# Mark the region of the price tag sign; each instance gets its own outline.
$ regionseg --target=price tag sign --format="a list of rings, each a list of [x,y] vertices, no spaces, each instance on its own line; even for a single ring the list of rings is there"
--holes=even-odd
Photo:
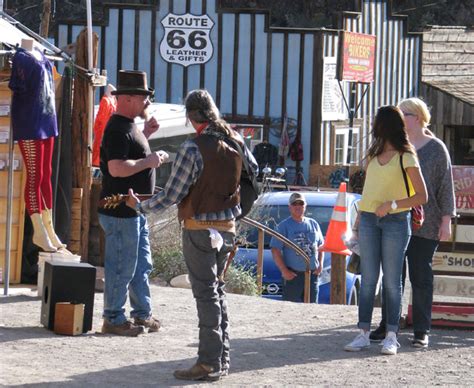
[[[215,23],[206,15],[197,16],[188,13],[180,15],[170,13],[160,21],[164,28],[164,36],[160,45],[160,54],[164,60],[171,63],[176,63],[185,66],[200,64],[204,64],[210,60],[213,54],[213,46],[210,37],[210,32]]]

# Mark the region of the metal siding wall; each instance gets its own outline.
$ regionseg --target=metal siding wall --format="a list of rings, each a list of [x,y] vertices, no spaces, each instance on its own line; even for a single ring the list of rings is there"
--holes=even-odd
[[[134,33],[135,29],[135,10],[123,10],[123,25],[121,41],[122,41],[122,54],[121,59],[122,69],[134,69],[134,51],[135,37]]]
[[[288,64],[286,84],[287,91],[286,100],[282,102],[284,107],[286,106],[286,111],[289,118],[297,119],[298,115],[298,103],[301,96],[298,80],[299,78],[299,68],[300,60],[304,60],[300,56],[300,34],[289,34],[288,39],[288,49],[287,58],[284,58]]]
[[[167,102],[167,73],[168,63],[163,60],[160,54],[160,44],[164,36],[164,30],[162,26],[161,21],[168,13],[169,7],[169,0],[160,0],[160,6],[157,12],[156,30],[155,33],[156,38],[155,53],[155,85],[153,85],[155,89],[155,100],[158,102]]]
[[[188,74],[187,85],[187,91],[189,91],[200,88],[200,83],[201,71],[204,71],[204,69],[201,69],[202,65],[198,65],[194,66],[188,66],[187,69]],[[190,8],[190,13],[196,15],[202,15],[202,2],[196,1],[191,1]]]
[[[304,64],[303,68],[304,70],[303,87],[300,93],[302,100],[301,136],[301,141],[303,145],[305,157],[301,164],[303,168],[303,172],[307,175],[309,171],[311,148],[312,114],[314,110],[312,98],[313,70],[313,49],[315,42],[315,35],[311,34],[305,34],[304,39]]]
[[[183,103],[183,93],[184,71],[185,71],[183,66],[174,63],[168,66],[171,66],[171,99],[166,102],[177,104]],[[186,0],[173,0],[172,2],[174,14],[182,14],[186,13]]]
[[[145,71],[150,76],[150,72],[151,52],[150,54],[151,37],[152,11],[139,11],[139,18],[140,22],[139,27],[139,45],[138,66],[138,70]]]
[[[222,64],[221,69],[222,75],[221,84],[216,86],[221,89],[221,99],[219,108],[222,113],[232,113],[232,97],[233,89],[232,91],[233,81],[234,45],[234,41],[233,37],[235,28],[236,18],[234,14],[223,14],[222,31],[223,40],[222,45]]]
[[[266,83],[267,46],[268,42],[268,34],[264,32],[265,19],[265,15],[256,15],[255,28],[256,33],[255,50],[256,53],[254,67],[254,87],[253,114],[258,117],[262,117],[265,115]]]
[[[104,60],[105,67],[107,71],[108,82],[116,86],[117,76],[117,43],[116,45],[118,34],[118,10],[110,10],[109,15],[109,23],[106,28],[105,41],[105,49],[106,54]]]
[[[282,106],[282,96],[281,92],[283,77],[283,63],[284,59],[282,56],[284,43],[283,34],[279,33],[272,33],[272,54],[270,82],[270,117],[282,117],[283,113],[281,110]]]
[[[210,35],[213,46],[213,55],[209,62],[204,65],[204,70],[205,88],[210,92],[213,97],[216,97],[217,85],[217,60],[218,28],[219,28],[217,15],[215,11],[215,0],[204,0],[206,3],[206,12],[211,19],[213,20],[214,24],[213,28],[211,31]]]
[[[237,98],[237,115],[248,115],[249,111],[250,66],[251,25],[251,16],[243,14],[237,17],[239,24],[238,49],[238,61],[237,74],[234,74],[234,77],[237,77],[237,87],[235,91]]]

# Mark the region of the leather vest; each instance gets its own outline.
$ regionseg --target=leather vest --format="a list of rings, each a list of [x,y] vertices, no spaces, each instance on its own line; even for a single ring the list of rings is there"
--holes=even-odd
[[[204,133],[194,140],[200,151],[203,161],[203,170],[198,180],[191,188],[187,196],[182,200],[178,206],[178,216],[179,220],[190,218],[197,214],[217,212],[234,207],[240,203],[240,180],[242,165],[242,161],[238,152],[224,141],[219,139],[215,136]],[[233,139],[239,139],[235,134]],[[238,140],[239,144],[243,146],[242,142]]]

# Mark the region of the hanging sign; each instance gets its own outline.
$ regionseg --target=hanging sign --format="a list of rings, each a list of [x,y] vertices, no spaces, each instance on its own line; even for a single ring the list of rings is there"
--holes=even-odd
[[[455,193],[457,211],[461,213],[469,213],[474,214],[474,166],[453,166],[452,170],[453,174],[454,189]]]
[[[323,64],[323,75],[322,98],[322,121],[334,121],[347,119],[347,110],[344,104],[344,97],[336,77],[337,57],[324,57]]]
[[[171,63],[176,63],[185,66],[200,64],[204,64],[210,60],[213,54],[213,46],[210,37],[210,32],[215,23],[206,15],[193,15],[188,13],[180,15],[170,13],[160,21],[164,28],[164,36],[160,45],[160,54],[164,60]]]
[[[341,81],[346,81],[364,83],[370,83],[374,81],[374,67],[376,51],[376,36],[367,34],[356,33],[347,31],[342,31],[339,38],[338,61],[338,79]]]

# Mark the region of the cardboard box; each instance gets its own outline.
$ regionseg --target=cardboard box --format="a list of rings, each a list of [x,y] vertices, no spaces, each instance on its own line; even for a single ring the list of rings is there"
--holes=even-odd
[[[56,334],[69,335],[78,335],[82,334],[83,330],[84,309],[85,305],[83,304],[74,304],[66,302],[58,302],[55,306],[54,331]]]

